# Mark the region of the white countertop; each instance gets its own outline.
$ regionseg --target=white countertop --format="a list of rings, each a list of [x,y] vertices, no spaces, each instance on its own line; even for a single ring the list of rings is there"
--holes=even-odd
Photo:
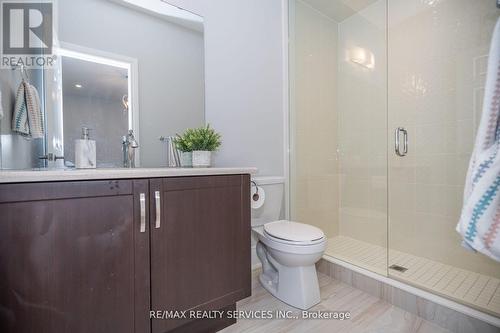
[[[44,170],[40,169],[30,170],[0,170],[0,183],[40,182],[53,181],[90,180],[103,179],[118,179],[141,178],[169,177],[188,176],[218,175],[233,174],[249,174],[253,175],[257,173],[257,169],[252,167],[230,168],[218,168],[215,167],[211,168],[132,168],[128,169],[124,168],[96,169],[60,169]]]

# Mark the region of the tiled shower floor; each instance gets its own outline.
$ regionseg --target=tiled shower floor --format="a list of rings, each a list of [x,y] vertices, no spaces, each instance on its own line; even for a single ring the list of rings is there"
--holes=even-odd
[[[386,248],[343,236],[338,236],[329,239],[328,247],[325,253],[339,259],[361,267],[385,276],[388,272],[390,276],[397,279],[448,298],[452,299],[496,316],[500,316],[500,279],[480,274],[409,254],[394,250],[390,250],[389,257],[389,266],[396,265],[406,267],[407,271],[401,272],[387,268],[387,252]]]

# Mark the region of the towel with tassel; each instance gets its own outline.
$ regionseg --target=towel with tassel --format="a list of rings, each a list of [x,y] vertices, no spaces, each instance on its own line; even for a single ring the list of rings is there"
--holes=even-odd
[[[28,112],[28,118],[31,138],[44,138],[44,122],[43,115],[41,107],[40,100],[37,89],[31,84],[27,83],[27,89],[25,93]]]
[[[18,134],[25,136],[29,136],[30,134],[28,120],[28,114],[25,96],[26,83],[25,85],[24,79],[19,86],[16,93],[14,110],[12,118],[12,131]]]
[[[24,80],[23,80],[19,86],[16,95],[15,105],[12,120],[12,131],[24,136],[29,136],[33,138],[40,138],[44,136],[44,121],[41,109],[39,96],[36,88]]]
[[[487,76],[485,88],[484,102],[480,124],[476,138],[474,149],[469,165],[464,192],[464,202],[460,220],[457,226],[457,230],[463,238],[463,246],[482,253],[500,262],[500,17],[496,24],[493,35],[489,54]]]

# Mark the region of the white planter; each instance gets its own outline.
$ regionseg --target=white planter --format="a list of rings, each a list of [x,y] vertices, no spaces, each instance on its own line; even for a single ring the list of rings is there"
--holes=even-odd
[[[211,165],[211,151],[193,151],[192,154],[192,166],[195,167],[210,167]]]
[[[181,166],[184,167],[192,167],[192,152],[180,152],[180,158]]]

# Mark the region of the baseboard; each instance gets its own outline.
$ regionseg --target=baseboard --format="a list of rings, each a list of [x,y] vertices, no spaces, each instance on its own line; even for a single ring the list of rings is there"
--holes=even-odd
[[[378,297],[396,306],[454,332],[500,332],[500,318],[482,312],[464,305],[385,276],[380,275],[338,259],[325,255],[317,265],[319,271],[345,283]]]

